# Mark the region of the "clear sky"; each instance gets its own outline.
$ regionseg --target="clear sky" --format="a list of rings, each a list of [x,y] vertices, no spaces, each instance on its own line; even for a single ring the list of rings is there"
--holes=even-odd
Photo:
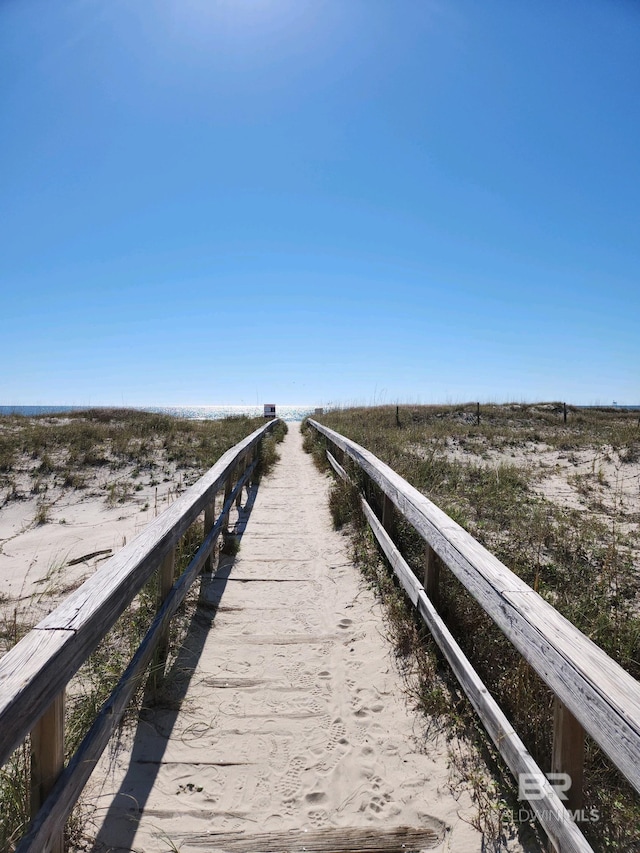
[[[252,404],[268,401],[309,404],[559,399],[579,403],[640,402],[640,3],[632,0],[64,0],[0,0],[0,404]]]

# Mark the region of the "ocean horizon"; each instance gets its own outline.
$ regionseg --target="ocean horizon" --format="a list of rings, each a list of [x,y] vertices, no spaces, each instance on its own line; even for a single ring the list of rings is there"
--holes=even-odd
[[[204,420],[215,420],[233,416],[262,417],[264,412],[264,405],[228,405],[206,406],[125,406],[59,405],[24,406],[19,405],[9,406],[0,406],[0,415],[20,415],[30,417],[39,415],[58,414],[102,408],[125,408],[159,414],[165,414],[180,418]],[[276,406],[276,415],[284,421],[302,421],[304,417],[314,412],[315,406],[292,404]]]
[[[221,405],[199,406],[109,406],[87,405],[0,405],[0,415],[19,415],[28,417],[41,415],[58,414],[104,408],[124,408],[153,413],[170,415],[175,417],[198,420],[214,420],[237,416],[262,417],[264,412],[263,405]],[[302,421],[305,417],[314,413],[316,406],[294,404],[276,405],[276,416],[287,422]],[[569,404],[582,409],[616,409],[621,411],[640,410],[640,405],[636,404],[630,405],[613,403],[611,404]],[[398,404],[403,407],[414,405],[410,403]],[[331,404],[332,409],[337,407]]]

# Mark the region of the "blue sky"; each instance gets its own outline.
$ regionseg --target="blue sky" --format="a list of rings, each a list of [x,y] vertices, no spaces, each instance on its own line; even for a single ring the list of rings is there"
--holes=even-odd
[[[1,341],[0,404],[153,404],[358,403],[562,399],[578,403],[640,402],[640,3],[622,0],[442,0],[1,0],[0,7],[0,319]]]

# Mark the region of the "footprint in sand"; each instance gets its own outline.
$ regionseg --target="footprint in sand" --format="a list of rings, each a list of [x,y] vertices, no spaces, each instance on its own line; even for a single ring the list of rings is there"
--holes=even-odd
[[[326,826],[328,820],[328,816],[326,811],[322,809],[312,809],[307,812],[307,816],[310,824],[314,827],[319,828]]]
[[[392,801],[392,796],[390,790],[381,777],[374,774],[369,780],[369,784],[361,790],[363,797],[360,801],[359,807],[359,811],[365,813],[372,813],[375,815],[379,815],[383,812],[397,813],[397,809]]]
[[[305,765],[304,757],[296,756],[290,761],[285,773],[284,778],[279,781],[277,785],[277,789],[283,797],[283,803],[288,804],[293,803],[300,787],[300,777]]]
[[[388,793],[383,796],[374,796],[370,801],[368,807],[369,810],[377,814],[381,813],[385,808],[390,801],[391,797]]]
[[[325,729],[327,739],[324,744],[322,751],[325,755],[324,759],[318,763],[316,768],[318,772],[325,773],[331,772],[337,765],[344,755],[349,744],[346,734],[346,729],[341,718],[339,717],[327,723]],[[339,746],[341,749],[335,749]]]
[[[299,661],[285,668],[284,671],[291,685],[303,689],[312,689],[316,683],[315,677],[313,672],[305,667],[303,663]]]
[[[320,803],[325,801],[327,797],[326,793],[323,791],[313,791],[305,795],[305,801],[312,804]]]

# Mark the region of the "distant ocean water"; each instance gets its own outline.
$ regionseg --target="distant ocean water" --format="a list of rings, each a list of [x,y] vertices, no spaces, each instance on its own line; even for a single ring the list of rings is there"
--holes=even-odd
[[[236,405],[217,406],[133,407],[127,407],[154,413],[165,414],[190,419],[221,419],[231,416],[247,415],[249,417],[263,417],[263,405],[240,406]],[[0,406],[0,415],[18,414],[25,416],[56,414],[102,407],[82,406]],[[276,415],[286,421],[300,421],[308,415],[314,414],[314,407],[301,405],[276,405]],[[640,405],[633,405],[613,404],[613,406],[599,405],[577,406],[584,409],[615,408],[622,410],[640,410]]]
[[[249,417],[263,417],[263,405],[237,406],[226,406],[156,407],[129,407],[143,411],[191,419],[222,419],[226,417],[245,415]],[[27,416],[50,414],[63,414],[68,412],[84,410],[99,407],[83,406],[0,406],[0,415],[17,414]],[[286,421],[300,421],[308,415],[313,413],[315,407],[296,405],[276,405],[276,415]]]

